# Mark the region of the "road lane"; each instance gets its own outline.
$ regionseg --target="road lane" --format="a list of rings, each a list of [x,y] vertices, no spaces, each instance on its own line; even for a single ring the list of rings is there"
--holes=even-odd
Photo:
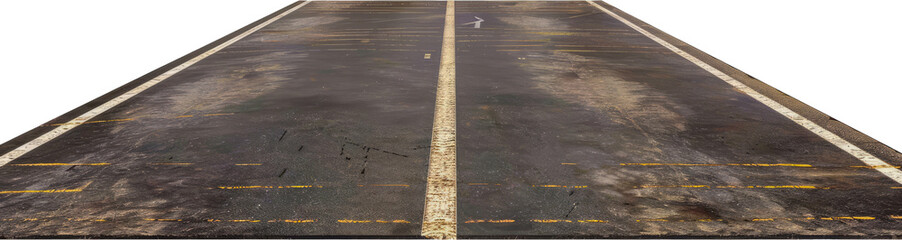
[[[802,127],[626,25],[584,2],[459,2],[456,15],[461,24],[477,17],[485,20],[478,29],[470,25],[458,25],[459,199],[459,236],[593,236],[622,237],[651,236],[839,236],[855,234],[891,235],[900,233],[895,228],[900,193],[894,189],[898,184],[810,131]]]
[[[178,73],[1,168],[0,211],[3,237],[51,236],[319,236],[419,236],[425,190],[425,179],[445,9],[442,2],[313,2]]]

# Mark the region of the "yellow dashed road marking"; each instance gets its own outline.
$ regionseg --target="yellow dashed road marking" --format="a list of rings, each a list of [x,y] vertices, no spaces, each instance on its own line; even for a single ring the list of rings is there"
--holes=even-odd
[[[276,222],[291,223],[312,223],[318,221],[315,219],[287,219],[283,220],[282,219],[278,220],[270,220],[266,222],[274,223]]]
[[[90,185],[93,181],[88,181],[86,184],[76,189],[58,189],[36,190],[20,190],[4,191],[0,191],[0,194],[9,194],[32,193],[68,193],[81,192]]]
[[[515,220],[509,219],[493,220],[489,219],[491,220],[470,220],[463,222],[466,223],[511,223],[515,222]]]
[[[169,165],[182,166],[193,165],[194,163],[176,162],[169,163],[167,162],[160,162],[156,163],[151,163],[151,165]]]
[[[572,220],[554,219],[533,219],[530,221],[540,223],[570,223],[574,222]]]
[[[4,191],[0,191],[0,194],[8,194],[27,193],[63,193],[80,192],[83,190],[79,189],[50,189],[48,190],[22,190]]]

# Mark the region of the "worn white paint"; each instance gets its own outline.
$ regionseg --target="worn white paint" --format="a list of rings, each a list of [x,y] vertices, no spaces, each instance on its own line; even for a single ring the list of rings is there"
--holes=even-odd
[[[483,19],[478,17],[479,16],[475,16],[473,17],[477,19],[477,21],[469,22],[462,25],[474,25],[474,28],[479,28],[481,27],[481,23],[484,21]]]

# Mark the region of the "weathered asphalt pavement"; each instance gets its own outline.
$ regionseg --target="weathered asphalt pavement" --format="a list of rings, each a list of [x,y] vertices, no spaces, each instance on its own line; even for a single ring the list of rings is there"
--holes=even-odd
[[[457,237],[893,237],[902,234],[902,185],[876,170],[900,165],[900,154],[868,138],[820,113],[744,75],[742,81],[864,149],[891,166],[868,166],[856,157],[587,2],[456,2],[456,116]],[[0,237],[421,237],[446,6],[445,2],[311,2],[88,121],[71,124],[72,117],[56,119],[0,147],[5,154],[53,128],[70,125],[75,128],[0,167]],[[737,71],[663,34],[665,39],[732,75]]]

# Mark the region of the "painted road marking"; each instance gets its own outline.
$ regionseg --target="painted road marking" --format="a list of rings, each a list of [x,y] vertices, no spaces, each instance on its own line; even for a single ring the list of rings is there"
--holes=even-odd
[[[469,22],[462,25],[469,25],[473,24],[475,29],[476,27],[477,29],[481,27],[481,24],[484,20],[476,16],[473,17],[477,19],[477,21]]]
[[[446,5],[446,11],[438,80],[434,121],[430,152],[425,203],[421,235],[427,238],[438,238],[445,239],[457,237],[457,212],[456,143],[456,93],[455,86],[456,76],[455,53],[455,10],[454,0],[447,0]]]
[[[867,165],[876,167],[874,169],[882,173],[898,183],[902,184],[902,170],[894,168],[877,168],[877,166],[889,166],[886,162],[870,154],[836,135],[779,103],[759,93],[751,88],[695,57],[647,31],[635,24],[590,0],[585,1],[618,20],[679,55],[726,82],[734,87],[750,96],[826,140],[841,149],[863,162]]]
[[[78,188],[74,189],[58,189],[36,190],[20,190],[4,191],[0,191],[0,194],[9,194],[32,193],[66,193],[81,192],[90,185],[93,181],[88,181],[87,183]]]
[[[242,39],[268,25],[284,17],[302,7],[310,3],[312,1],[306,1],[262,23],[197,56],[128,91],[85,113],[28,142],[5,154],[0,157],[0,166],[5,165],[23,155],[67,132],[81,124],[101,114],[166,79],[204,59],[209,56]]]
[[[511,223],[515,222],[515,220],[509,219],[504,219],[496,220],[491,219],[487,220],[470,220],[463,222],[466,223]]]
[[[263,164],[261,163],[244,163],[242,164],[235,164],[233,165],[240,166],[259,166]]]
[[[157,163],[152,163],[149,165],[164,165],[181,166],[185,166],[192,165],[195,163],[177,162],[159,162]]]

